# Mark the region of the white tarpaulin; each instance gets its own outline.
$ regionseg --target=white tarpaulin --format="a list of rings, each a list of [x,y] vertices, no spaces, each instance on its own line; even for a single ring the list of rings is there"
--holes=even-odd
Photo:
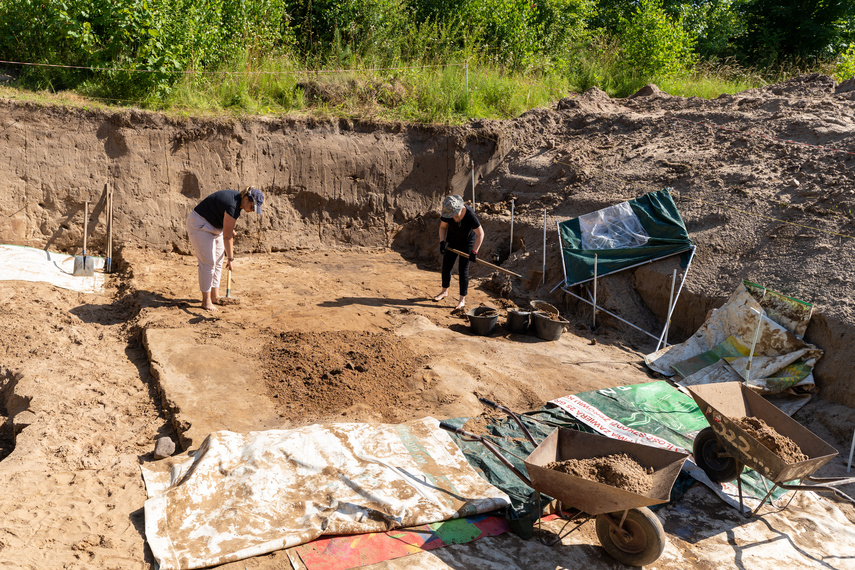
[[[357,534],[430,523],[491,511],[509,504],[509,497],[482,478],[469,464],[458,447],[433,417],[399,425],[350,423],[315,425],[289,430],[272,430],[245,434],[223,431],[210,434],[197,451],[141,466],[149,498],[145,503],[145,535],[161,570],[203,568],[298,545],[323,535]]]
[[[74,276],[74,256],[27,247],[0,244],[0,280],[12,280],[36,282],[46,282],[61,288],[87,293],[102,293],[104,289],[105,276],[102,272],[105,262],[101,257],[86,256],[93,261],[96,272],[91,276]]]
[[[645,357],[645,361],[650,368],[667,376],[679,375],[683,378],[676,383],[685,386],[720,382],[741,381],[759,393],[766,395],[809,395],[815,385],[812,369],[823,353],[818,347],[807,343],[797,334],[779,323],[790,325],[788,321],[782,320],[777,312],[768,313],[745,284],[740,286],[722,307],[714,311],[693,336],[683,343],[664,348]],[[807,326],[798,325],[801,332]],[[802,399],[798,406],[807,401]]]

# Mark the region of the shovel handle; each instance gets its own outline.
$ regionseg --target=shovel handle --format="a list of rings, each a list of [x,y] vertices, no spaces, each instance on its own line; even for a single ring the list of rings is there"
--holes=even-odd
[[[528,440],[536,447],[538,444],[528,429],[517,414],[508,408],[483,397],[478,397],[479,401],[488,406],[506,413],[516,422],[521,429]]]
[[[442,420],[439,424],[440,428],[458,435],[470,441],[478,441],[494,454],[494,456],[516,475],[527,485],[533,488],[533,484],[529,478],[512,464],[491,442],[479,436],[463,430],[452,425]]]
[[[86,256],[87,246],[88,222],[88,209],[89,201],[84,201],[84,221],[83,244],[83,255]]]
[[[476,258],[476,263],[489,267],[493,269],[501,272],[518,278],[525,281],[530,281],[530,280],[518,274],[506,269],[483,260]],[[458,255],[464,257],[468,257],[468,254],[462,252],[453,248],[447,247],[446,250],[450,252]]]

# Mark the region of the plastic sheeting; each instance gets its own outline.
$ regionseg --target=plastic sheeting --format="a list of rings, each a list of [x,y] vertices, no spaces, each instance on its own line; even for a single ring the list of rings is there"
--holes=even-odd
[[[564,286],[572,286],[594,278],[595,254],[597,258],[596,274],[601,276],[620,271],[647,262],[690,251],[694,247],[668,188],[646,194],[638,198],[575,218],[558,223],[558,227],[565,275]],[[684,265],[689,262],[686,256]]]
[[[96,273],[91,276],[73,276],[75,256],[51,252],[23,246],[0,245],[0,280],[7,280],[37,282],[45,282],[61,288],[86,293],[100,293],[104,292],[105,275],[97,271],[103,270],[105,262],[103,258],[91,256],[86,256],[93,260]]]
[[[739,287],[722,307],[714,311],[693,336],[682,343],[665,348],[644,357],[648,367],[666,376],[680,375],[682,379],[676,382],[683,386],[732,381],[741,381],[757,392],[769,396],[791,395],[800,397],[792,401],[785,411],[790,415],[807,401],[815,386],[812,369],[824,351],[806,342],[785,324],[803,332],[811,312],[806,309],[789,319],[782,319],[779,301],[783,296],[770,296],[778,310],[765,311],[762,301],[758,302],[756,285],[747,282]]]
[[[621,249],[637,247],[645,245],[649,239],[649,237],[628,202],[624,202],[579,217],[582,247],[589,250],[614,249]]]
[[[149,498],[145,503],[145,535],[161,570],[203,568],[305,543],[319,536],[379,532],[493,511],[509,504],[508,496],[479,477],[448,434],[439,428],[437,419],[428,418],[401,425],[341,423],[241,434],[223,431],[210,434],[198,449],[181,456],[141,466]]]

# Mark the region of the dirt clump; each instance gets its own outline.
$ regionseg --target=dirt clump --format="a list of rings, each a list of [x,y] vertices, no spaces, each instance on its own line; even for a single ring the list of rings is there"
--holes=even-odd
[[[396,421],[396,410],[405,405],[406,382],[424,363],[425,357],[417,354],[392,334],[355,331],[323,332],[280,332],[272,338],[265,349],[263,377],[270,393],[284,415],[299,413],[315,418],[337,416],[353,405],[368,405],[380,412],[386,421]]]
[[[747,416],[733,422],[738,426],[779,457],[789,464],[808,460],[810,458],[803,453],[798,445],[790,438],[781,434],[763,420],[759,418],[751,416]]]
[[[545,468],[554,470],[600,483],[610,485],[631,492],[644,495],[652,489],[653,485],[652,477],[653,469],[642,465],[635,457],[626,453],[620,453],[584,459],[570,459],[546,464]]]
[[[498,316],[499,314],[498,310],[493,307],[486,306],[482,305],[474,310],[473,313],[475,316],[486,317],[491,317]]]

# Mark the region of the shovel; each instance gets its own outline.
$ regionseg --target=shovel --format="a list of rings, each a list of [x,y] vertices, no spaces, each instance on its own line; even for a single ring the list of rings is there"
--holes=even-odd
[[[476,258],[476,263],[484,265],[498,271],[520,279],[525,282],[528,289],[534,290],[538,287],[542,280],[543,275],[542,271],[529,271],[529,277],[524,277],[521,275],[483,260]],[[447,247],[446,250],[460,256],[467,257],[469,255],[453,248]]]
[[[87,247],[88,219],[88,207],[89,201],[84,201],[84,220],[83,243],[83,247],[82,256],[75,256],[74,263],[73,276],[94,276],[94,259],[86,255]]]

